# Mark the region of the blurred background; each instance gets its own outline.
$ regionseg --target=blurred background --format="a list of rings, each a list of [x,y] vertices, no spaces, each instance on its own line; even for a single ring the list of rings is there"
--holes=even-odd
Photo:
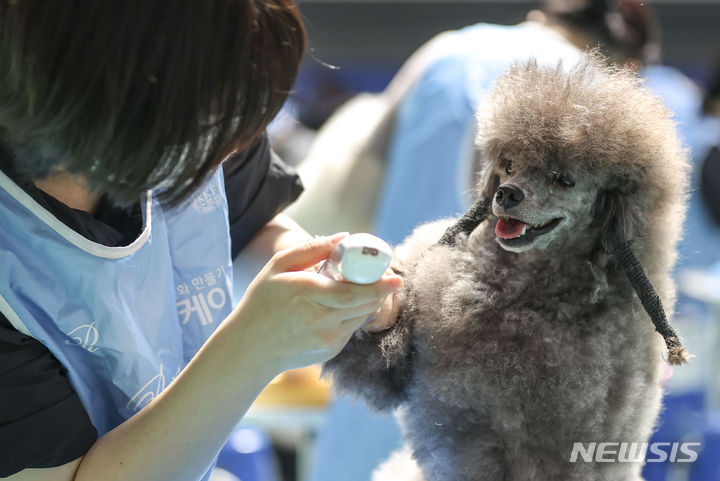
[[[540,4],[536,1],[503,0],[299,0],[300,9],[306,22],[310,43],[310,49],[293,97],[298,104],[300,121],[313,128],[318,128],[340,104],[354,94],[361,92],[378,92],[384,89],[405,60],[422,45],[440,32],[464,27],[479,22],[494,24],[511,25],[524,21],[527,13]],[[707,85],[711,57],[720,53],[720,0],[648,0],[647,4],[655,10],[661,31],[663,63],[677,67],[701,85]],[[328,65],[337,67],[329,70]]]
[[[429,127],[404,116],[413,104],[426,78],[434,78],[433,88],[449,92],[469,90],[461,99],[472,102],[492,85],[489,71],[499,71],[510,61],[523,55],[523,44],[510,49],[501,44],[472,44],[473,36],[488,29],[481,24],[505,26],[521,25],[541,2],[465,0],[298,0],[308,30],[310,48],[292,95],[270,129],[274,148],[284,160],[299,167],[308,190],[288,212],[314,235],[344,230],[374,232],[395,245],[419,222],[462,212],[470,197],[451,185],[445,195],[413,193],[406,184],[440,183],[434,170],[409,169],[397,152],[411,152],[402,141]],[[641,32],[629,49],[644,46],[643,55],[619,48],[620,62],[631,62],[673,111],[693,162],[689,211],[675,275],[680,292],[673,323],[695,358],[690,366],[669,371],[663,410],[652,442],[701,442],[699,458],[695,463],[648,463],[643,474],[648,481],[720,481],[720,151],[715,147],[720,141],[720,0],[655,1],[618,3],[639,5],[644,11],[628,24],[631,32]],[[328,385],[320,380],[318,366],[283,374],[264,391],[223,451],[213,478],[219,481],[369,481],[373,470],[401,445],[401,435],[391,416],[373,414],[353,400],[334,397]],[[458,78],[429,73],[446,58],[470,65],[464,69],[476,76],[474,67],[483,63],[483,88],[466,87]],[[543,3],[543,8],[561,16],[574,9],[602,7],[611,11],[618,2],[557,0]],[[562,39],[556,44],[526,45],[527,55],[546,55],[549,63],[568,56]],[[258,267],[240,258],[236,263],[236,300]],[[462,126],[473,112],[454,107],[452,95],[440,101]],[[463,47],[459,49],[456,33],[413,55],[437,34],[462,28]],[[432,197],[432,206],[412,201],[414,195]],[[399,192],[410,200],[400,205],[391,193]],[[463,164],[464,149],[457,150],[458,164]],[[445,141],[459,145],[465,140],[448,137]],[[424,113],[429,117],[442,116],[437,110]],[[517,28],[507,27],[512,36]],[[486,66],[492,56],[492,69]]]

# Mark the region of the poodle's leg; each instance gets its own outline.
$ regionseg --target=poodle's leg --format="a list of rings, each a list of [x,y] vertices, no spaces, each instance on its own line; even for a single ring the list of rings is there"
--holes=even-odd
[[[369,333],[362,330],[356,331],[344,349],[334,358],[325,363],[322,376],[332,376],[333,386],[340,392],[361,398],[373,408],[380,411],[389,411],[398,406],[406,397],[405,389],[408,383],[410,374],[410,330],[411,324],[410,319],[401,318],[391,329],[378,333]]]
[[[378,467],[372,475],[371,481],[427,481],[417,464],[408,448],[403,449],[392,454],[391,457]]]

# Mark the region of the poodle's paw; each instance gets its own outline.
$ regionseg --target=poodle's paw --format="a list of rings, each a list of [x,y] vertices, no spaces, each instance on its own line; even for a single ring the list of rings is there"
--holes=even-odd
[[[395,453],[375,470],[370,481],[426,481],[417,463],[413,460],[409,449],[403,448]]]

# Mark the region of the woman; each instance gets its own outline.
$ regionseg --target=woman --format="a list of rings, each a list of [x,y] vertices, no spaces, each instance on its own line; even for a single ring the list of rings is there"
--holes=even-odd
[[[282,370],[330,359],[402,281],[391,275],[368,287],[335,282],[307,270],[326,257],[343,235],[313,240],[278,212],[300,193],[297,178],[272,155],[263,132],[290,90],[305,46],[304,29],[293,0],[180,0],[169,4],[136,0],[119,2],[8,0],[0,2],[0,130],[3,146],[0,158],[0,432],[0,475],[15,480],[205,480],[220,447],[263,386]],[[231,258],[242,248],[271,258],[234,310],[230,308]]]

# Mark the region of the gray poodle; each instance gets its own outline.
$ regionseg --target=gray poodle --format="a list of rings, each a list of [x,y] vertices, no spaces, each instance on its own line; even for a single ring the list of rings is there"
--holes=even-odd
[[[644,457],[625,463],[569,462],[575,442],[647,442],[659,411],[664,357],[676,365],[689,358],[664,316],[661,304],[673,306],[675,291],[670,275],[683,218],[688,162],[666,107],[643,87],[633,72],[608,66],[598,55],[592,55],[575,67],[544,68],[532,61],[517,65],[504,75],[478,114],[478,147],[486,159],[477,186],[478,203],[460,221],[443,220],[421,226],[396,250],[395,269],[403,273],[406,284],[398,297],[400,312],[396,325],[379,335],[358,330],[343,351],[324,366],[339,391],[359,396],[378,411],[397,410],[408,448],[377,473],[374,479],[393,480],[462,481],[639,480]]]

